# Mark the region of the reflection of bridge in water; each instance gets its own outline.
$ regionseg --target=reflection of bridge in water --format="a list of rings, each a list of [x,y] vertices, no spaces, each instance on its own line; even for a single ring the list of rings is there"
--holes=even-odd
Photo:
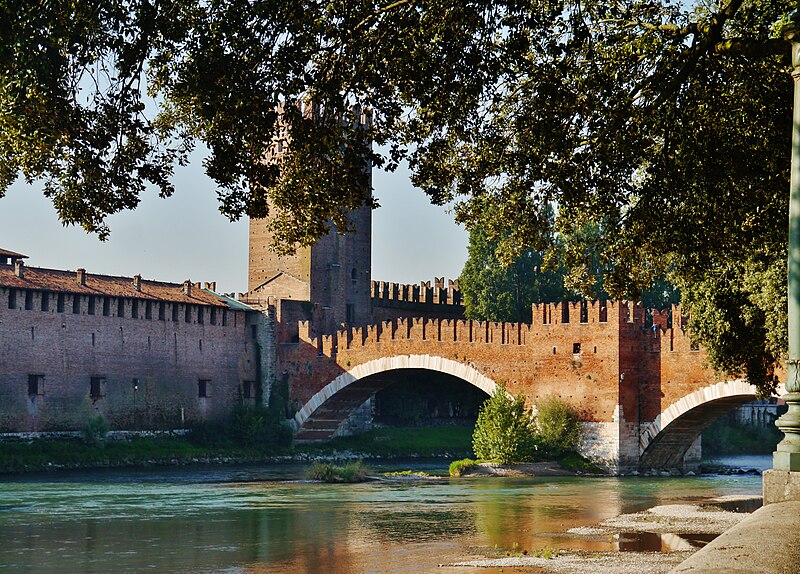
[[[462,381],[491,395],[499,381],[505,382],[511,394],[524,393],[531,405],[548,396],[559,396],[576,406],[586,427],[581,449],[588,457],[619,471],[641,467],[680,468],[699,454],[696,441],[701,431],[723,413],[755,399],[755,388],[740,381],[720,381],[703,364],[705,354],[691,345],[679,307],[653,314],[653,326],[646,326],[643,308],[628,301],[534,305],[532,324],[490,323],[438,318],[394,319],[361,328],[347,329],[320,337],[312,336],[312,322],[277,323],[277,366],[289,386],[290,396],[299,407],[293,421],[298,441],[326,440],[347,426],[347,419],[378,392],[399,379],[427,371]],[[297,302],[276,301],[279,307]],[[278,315],[294,315],[285,308]]]

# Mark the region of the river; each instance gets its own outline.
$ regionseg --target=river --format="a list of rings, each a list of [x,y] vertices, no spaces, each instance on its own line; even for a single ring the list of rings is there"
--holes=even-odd
[[[304,482],[301,465],[198,468],[194,467],[61,473],[0,478],[0,572],[50,573],[61,572],[107,573],[112,572],[239,573],[314,572],[335,574],[437,572],[443,574],[488,573],[493,569],[438,568],[439,564],[469,558],[488,548],[622,550],[650,549],[655,540],[642,537],[590,541],[567,538],[560,534],[569,527],[586,526],[619,514],[638,511],[659,504],[702,500],[723,495],[761,495],[761,477],[750,475],[663,478],[466,478],[407,483],[372,482],[353,485],[333,485]],[[444,472],[443,464],[416,461],[379,466],[376,471],[407,468]],[[759,457],[740,463],[734,458],[722,462],[736,466],[767,467],[770,457]]]

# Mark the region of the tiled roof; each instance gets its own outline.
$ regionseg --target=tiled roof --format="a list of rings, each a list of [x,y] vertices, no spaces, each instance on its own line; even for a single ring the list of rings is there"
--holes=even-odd
[[[0,256],[2,256],[14,258],[28,258],[28,256],[21,254],[8,250],[0,248]]]
[[[197,284],[192,285],[190,298],[183,293],[181,284],[141,280],[141,292],[134,289],[133,278],[99,275],[86,273],[84,286],[77,281],[77,273],[72,271],[56,270],[24,266],[24,278],[16,277],[13,265],[0,265],[0,287],[6,287],[81,294],[132,298],[224,307],[229,306],[211,291],[204,290]]]

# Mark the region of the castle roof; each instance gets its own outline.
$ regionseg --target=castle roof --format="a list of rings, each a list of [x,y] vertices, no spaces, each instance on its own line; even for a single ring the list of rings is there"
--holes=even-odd
[[[183,284],[163,282],[141,279],[139,291],[134,286],[134,278],[93,274],[85,273],[84,285],[77,278],[78,272],[24,266],[23,277],[17,276],[12,265],[0,265],[0,287],[26,289],[63,293],[131,298],[146,300],[175,302],[179,303],[223,307],[230,307],[226,301],[212,291],[203,289],[197,284],[192,285],[189,296],[185,293]]]
[[[28,256],[8,250],[0,248],[0,257],[6,257],[14,259],[24,259],[28,258]]]

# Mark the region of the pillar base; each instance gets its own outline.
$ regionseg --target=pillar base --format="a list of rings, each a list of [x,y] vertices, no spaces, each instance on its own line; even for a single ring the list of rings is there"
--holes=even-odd
[[[776,451],[773,454],[773,468],[777,470],[795,472],[800,471],[800,452]]]
[[[762,476],[763,498],[763,504],[766,505],[774,503],[792,501],[800,501],[800,472],[770,469],[765,471]]]

